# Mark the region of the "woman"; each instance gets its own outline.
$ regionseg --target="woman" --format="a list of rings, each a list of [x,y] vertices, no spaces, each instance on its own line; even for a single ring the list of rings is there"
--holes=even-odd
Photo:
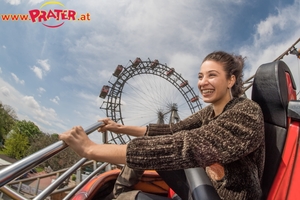
[[[105,126],[101,127],[99,131],[109,130],[118,133],[123,133],[138,137],[124,145],[96,144],[89,140],[81,127],[75,127],[59,136],[63,140],[81,156],[90,159],[114,163],[122,163],[135,170],[137,177],[142,170],[149,169],[154,169],[158,171],[166,171],[179,170],[196,167],[204,167],[219,195],[223,199],[259,199],[262,193],[260,185],[264,162],[264,132],[263,117],[260,107],[254,102],[249,99],[241,97],[242,93],[242,81],[244,62],[244,58],[219,51],[210,54],[205,57],[202,63],[199,74],[198,88],[202,95],[203,101],[210,104],[202,110],[175,124],[167,125],[150,124],[146,127],[129,126],[118,124],[109,119],[104,119]],[[135,193],[138,199],[139,193]]]

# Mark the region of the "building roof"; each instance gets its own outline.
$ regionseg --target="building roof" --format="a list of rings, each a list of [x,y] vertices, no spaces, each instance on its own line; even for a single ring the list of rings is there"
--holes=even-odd
[[[0,170],[6,167],[7,166],[8,166],[13,163],[17,161],[18,160],[14,159],[2,154],[0,154]]]

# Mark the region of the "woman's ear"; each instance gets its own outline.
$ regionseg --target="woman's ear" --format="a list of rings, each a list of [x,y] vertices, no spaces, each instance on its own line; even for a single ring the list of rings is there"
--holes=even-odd
[[[232,88],[236,81],[236,79],[235,75],[231,75],[228,86],[228,88]]]

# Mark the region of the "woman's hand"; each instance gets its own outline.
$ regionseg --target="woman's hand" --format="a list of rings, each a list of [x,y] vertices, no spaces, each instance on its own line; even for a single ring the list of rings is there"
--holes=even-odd
[[[70,146],[79,156],[92,160],[96,160],[99,161],[112,163],[117,164],[125,164],[126,162],[126,153],[127,145],[102,144],[97,144],[90,140],[85,132],[81,126],[77,126],[59,135],[59,139],[63,140],[66,144]]]
[[[59,135],[59,139],[62,140],[74,150],[79,156],[83,157],[88,158],[89,153],[91,148],[96,145],[93,141],[90,140],[85,132],[81,126],[76,126],[71,129]]]
[[[101,126],[98,130],[98,132],[102,132],[103,133],[107,131],[109,131],[119,134],[117,133],[122,133],[121,131],[121,127],[122,129],[123,125],[117,123],[109,118],[105,118],[98,121],[102,121],[105,125]]]
[[[98,131],[99,132],[103,132],[109,131],[113,132],[117,134],[127,134],[131,136],[138,137],[144,136],[146,132],[147,128],[148,127],[131,126],[119,124],[109,118],[105,118],[100,120],[98,120],[104,122],[104,125],[99,128]]]

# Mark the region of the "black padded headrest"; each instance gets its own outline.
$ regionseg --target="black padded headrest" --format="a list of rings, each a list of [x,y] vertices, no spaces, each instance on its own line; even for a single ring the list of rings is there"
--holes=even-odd
[[[287,129],[287,108],[289,100],[288,97],[286,74],[287,73],[291,74],[290,70],[286,64],[282,61],[276,61],[270,63],[264,64],[259,67],[255,75],[252,91],[252,100],[256,101],[260,105],[264,115],[265,122],[279,126]],[[292,84],[295,90],[296,86],[292,76],[291,77]]]

